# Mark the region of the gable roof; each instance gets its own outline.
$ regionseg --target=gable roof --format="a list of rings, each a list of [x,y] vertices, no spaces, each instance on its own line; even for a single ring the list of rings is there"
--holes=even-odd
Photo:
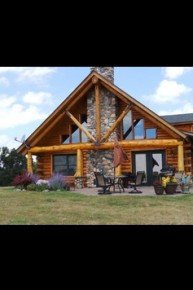
[[[119,98],[123,100],[126,104],[130,104],[130,103],[134,104],[138,108],[139,108],[145,113],[152,117],[156,120],[163,126],[168,129],[179,137],[185,139],[187,136],[183,133],[175,128],[162,118],[145,106],[125,92],[111,82],[107,79],[95,71],[92,71],[80,84],[58,107],[27,139],[25,143],[31,146],[35,146],[42,136],[47,132],[50,127],[57,123],[57,119],[58,120],[64,115],[66,110],[69,109],[88,92],[90,88],[94,85],[92,81],[93,76],[97,77],[100,81],[102,85],[106,87],[107,89],[113,93]],[[26,146],[23,143],[17,150],[19,153],[26,154],[27,150]]]
[[[161,116],[163,119],[172,124],[183,123],[193,123],[193,113],[189,113],[187,114],[183,114],[169,115]]]

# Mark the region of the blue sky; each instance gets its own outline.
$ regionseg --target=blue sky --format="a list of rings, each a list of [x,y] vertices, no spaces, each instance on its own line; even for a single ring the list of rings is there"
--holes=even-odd
[[[20,144],[13,140],[16,136],[19,140],[24,135],[28,137],[82,81],[90,72],[90,67],[0,67],[0,147],[5,146],[12,148],[17,148]],[[115,67],[115,84],[136,99],[160,115],[170,114],[193,113],[193,103],[192,99],[193,91],[193,67]]]

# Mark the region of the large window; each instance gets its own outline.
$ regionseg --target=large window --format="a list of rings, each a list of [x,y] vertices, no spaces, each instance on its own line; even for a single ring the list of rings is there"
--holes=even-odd
[[[135,126],[134,129],[135,127],[135,139],[144,139],[144,121],[142,118],[140,121],[139,119]]]
[[[123,120],[123,139],[128,140],[129,140],[133,139],[132,124],[132,115],[130,110],[128,114],[127,114]]]
[[[54,155],[53,158],[53,172],[56,173],[60,173],[64,175],[65,176],[73,176],[75,174],[76,170],[76,155]]]
[[[84,132],[82,130],[81,131],[77,125],[73,124],[74,125],[70,125],[68,129],[69,133],[70,134],[63,135],[61,136],[61,140],[62,144],[75,143],[80,143],[87,142],[88,140],[88,139]],[[83,114],[79,115],[79,121],[82,125],[83,127],[87,129],[87,116],[86,114]]]

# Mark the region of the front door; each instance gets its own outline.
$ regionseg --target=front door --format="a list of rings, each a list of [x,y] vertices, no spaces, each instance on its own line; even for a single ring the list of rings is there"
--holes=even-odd
[[[154,181],[159,174],[161,169],[166,165],[166,162],[165,151],[144,151],[142,152],[133,152],[132,156],[133,166],[133,171],[135,174],[139,171],[140,171],[144,172],[144,176],[142,184],[145,185],[152,185]]]

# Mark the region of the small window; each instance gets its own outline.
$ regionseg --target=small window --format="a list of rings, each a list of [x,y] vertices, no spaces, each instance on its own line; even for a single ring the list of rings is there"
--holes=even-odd
[[[152,129],[146,129],[146,139],[155,139],[157,134],[156,133],[156,129],[154,128],[150,128]]]

